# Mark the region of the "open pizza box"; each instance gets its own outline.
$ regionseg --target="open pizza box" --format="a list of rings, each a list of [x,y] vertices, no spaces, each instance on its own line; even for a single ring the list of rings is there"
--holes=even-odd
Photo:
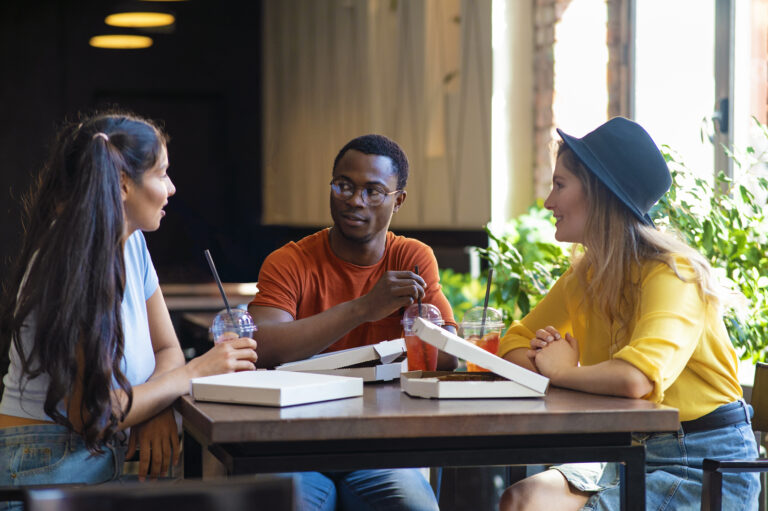
[[[439,371],[414,371],[403,373],[400,381],[402,390],[412,396],[430,398],[516,398],[545,397],[548,388],[549,379],[499,357],[421,318],[416,318],[412,331],[423,341],[459,358],[469,361],[491,371],[487,373]]]
[[[274,369],[281,371],[296,371],[321,374],[356,377],[362,378],[366,382],[397,380],[406,367],[405,355],[406,351],[404,338],[380,342],[376,344],[332,352],[319,354],[304,360],[282,364]]]

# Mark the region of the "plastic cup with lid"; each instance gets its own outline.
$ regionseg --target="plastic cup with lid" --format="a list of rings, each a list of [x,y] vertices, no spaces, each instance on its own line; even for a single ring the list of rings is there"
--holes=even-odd
[[[214,342],[217,343],[227,340],[243,337],[252,338],[257,328],[251,316],[247,311],[238,308],[234,308],[230,310],[225,309],[217,313],[212,323],[210,330]]]
[[[421,315],[419,315],[419,305],[415,302],[405,310],[402,321],[407,353],[408,367],[409,371],[421,370],[422,371],[435,371],[437,366],[438,348],[424,342],[412,332],[412,327],[415,320],[418,317],[431,322],[436,325],[441,326],[444,324],[440,311],[437,307],[431,304],[421,303]]]
[[[466,340],[482,348],[491,353],[496,354],[498,350],[500,337],[505,325],[503,321],[503,315],[499,310],[489,307],[485,310],[485,321],[483,324],[483,307],[479,306],[471,309],[466,312],[460,325],[461,331],[461,336]],[[487,372],[488,370],[477,365],[467,360],[467,371],[474,372]]]

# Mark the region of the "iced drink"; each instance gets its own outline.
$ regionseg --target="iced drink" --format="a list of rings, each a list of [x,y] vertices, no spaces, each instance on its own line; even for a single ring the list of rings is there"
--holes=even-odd
[[[497,354],[500,337],[500,331],[496,330],[485,334],[482,338],[477,335],[466,338],[466,340],[478,346],[491,353]],[[488,372],[488,370],[469,361],[467,361],[467,372]]]
[[[218,343],[226,340],[244,337],[251,338],[257,329],[250,314],[244,310],[235,308],[230,311],[225,309],[219,312],[215,317],[210,330],[214,343]]]
[[[435,371],[437,366],[438,349],[434,346],[428,344],[424,342],[416,335],[405,335],[405,340],[407,352],[408,367],[409,371],[417,370],[428,371]]]
[[[407,352],[408,370],[435,371],[437,366],[438,350],[436,347],[424,342],[412,332],[412,328],[415,318],[420,317],[439,326],[444,324],[439,310],[436,306],[425,303],[421,304],[421,315],[419,315],[418,304],[415,303],[406,309],[402,321]]]
[[[504,325],[501,312],[496,309],[488,307],[485,311],[485,321],[483,321],[483,307],[476,307],[467,311],[461,324],[462,335],[464,339],[495,355],[498,351],[499,341]],[[468,360],[466,360],[467,371],[472,372],[488,372],[488,370]]]

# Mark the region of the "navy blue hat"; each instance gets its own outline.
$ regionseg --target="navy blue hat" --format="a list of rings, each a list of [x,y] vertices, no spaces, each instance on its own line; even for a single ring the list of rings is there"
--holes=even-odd
[[[654,225],[647,211],[667,192],[671,185],[670,172],[662,155],[650,136],[639,124],[622,117],[615,117],[581,138],[576,138],[557,129],[564,142],[584,165],[627,206],[634,215],[647,225]]]

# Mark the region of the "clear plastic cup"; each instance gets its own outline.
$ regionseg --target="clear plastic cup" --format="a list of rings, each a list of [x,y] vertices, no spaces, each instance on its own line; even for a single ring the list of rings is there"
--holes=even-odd
[[[412,327],[415,319],[419,317],[418,304],[414,303],[405,310],[402,321],[407,352],[408,370],[435,371],[437,366],[438,348],[424,342],[412,332]],[[439,326],[444,324],[440,311],[437,307],[431,304],[421,303],[421,318]]]
[[[460,325],[461,329],[461,336],[466,340],[480,347],[493,354],[497,354],[501,334],[505,325],[503,321],[503,314],[498,310],[490,307],[486,309],[485,320],[484,324],[482,320],[483,316],[483,307],[478,306],[471,309],[466,312]],[[488,370],[477,365],[467,360],[467,371],[472,372],[488,372]]]
[[[250,314],[246,311],[238,308],[232,308],[231,312],[225,309],[217,313],[210,329],[215,344],[231,338],[238,338],[243,337],[252,338],[253,334],[257,329]]]

